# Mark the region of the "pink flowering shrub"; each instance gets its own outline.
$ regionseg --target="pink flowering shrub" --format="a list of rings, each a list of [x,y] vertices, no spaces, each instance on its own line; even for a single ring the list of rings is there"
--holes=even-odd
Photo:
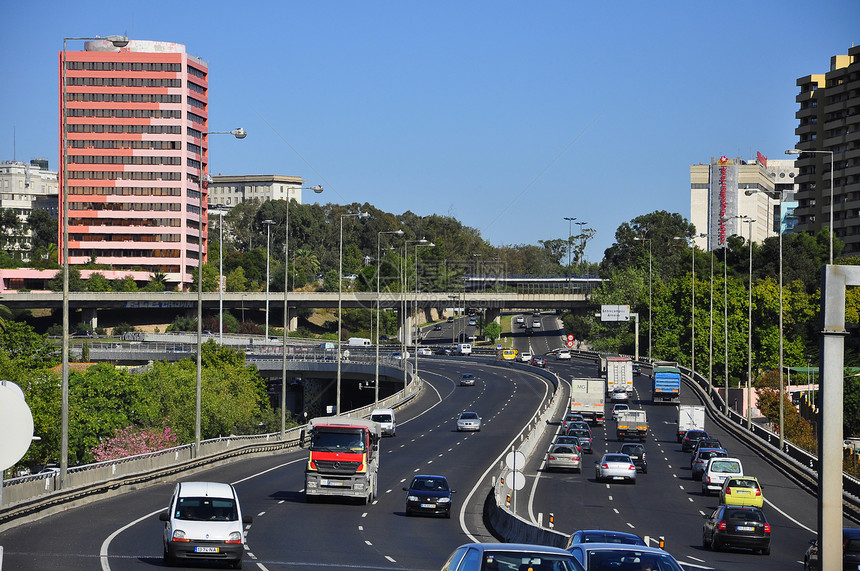
[[[175,446],[179,439],[168,426],[162,430],[151,428],[144,428],[132,425],[121,429],[115,429],[113,437],[103,441],[91,451],[95,461],[102,461],[113,460],[125,457],[157,451]]]

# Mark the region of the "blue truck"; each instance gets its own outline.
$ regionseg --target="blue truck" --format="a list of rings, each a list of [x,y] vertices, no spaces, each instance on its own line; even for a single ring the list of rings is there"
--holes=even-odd
[[[680,403],[681,373],[677,362],[663,361],[655,361],[653,366],[652,375],[652,404],[659,404],[666,403],[675,404]]]

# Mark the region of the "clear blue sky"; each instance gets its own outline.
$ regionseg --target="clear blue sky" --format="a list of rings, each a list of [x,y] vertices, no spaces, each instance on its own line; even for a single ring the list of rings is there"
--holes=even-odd
[[[250,134],[244,141],[212,136],[209,162],[214,173],[296,175],[327,190],[304,198],[338,203],[367,202],[388,212],[450,215],[475,228],[493,245],[529,243],[568,236],[566,217],[575,216],[597,231],[586,253],[592,262],[601,259],[619,224],[659,208],[689,216],[689,166],[723,154],[750,159],[759,151],[771,158],[786,158],[783,151],[795,145],[796,78],[828,71],[831,55],[844,54],[860,37],[859,0],[725,2],[411,1],[134,2],[100,1],[81,2],[3,2],[0,43],[0,160],[46,157],[54,170],[58,160],[58,54],[66,37],[124,34],[134,39],[177,42],[210,64],[210,130],[229,130],[242,125]]]

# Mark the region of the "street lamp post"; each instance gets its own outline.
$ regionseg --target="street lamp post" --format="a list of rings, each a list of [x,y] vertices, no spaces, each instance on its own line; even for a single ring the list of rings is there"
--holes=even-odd
[[[356,213],[351,213],[341,214],[340,219],[339,258],[338,277],[338,304],[337,347],[337,365],[336,388],[336,414],[341,414],[341,388],[342,374],[341,337],[342,315],[342,278],[343,246],[343,220],[348,217],[358,217],[360,220],[369,217],[369,213],[359,211]]]
[[[752,259],[752,224],[757,221],[748,217],[744,222],[748,223],[749,243],[749,287],[748,310],[748,365],[747,388],[747,428],[751,429],[751,416],[752,412],[751,399],[752,352]]]
[[[728,254],[728,241],[726,240],[724,244],[724,337],[724,351],[725,355],[724,359],[725,367],[724,371],[725,377],[724,414],[728,415],[728,401],[729,381],[728,358],[729,349],[728,346],[728,317],[727,294],[727,276]],[[724,216],[719,219],[723,222],[733,219],[739,219],[745,221],[750,220],[751,217],[744,215],[737,215],[733,216]],[[750,240],[751,238],[751,225],[750,227]]]
[[[62,378],[61,399],[61,440],[59,488],[65,488],[68,465],[69,386],[69,272],[70,268],[68,242],[69,238],[68,173],[68,129],[66,105],[67,75],[67,41],[82,41],[105,40],[117,48],[127,47],[129,40],[126,36],[112,35],[105,38],[97,37],[64,37],[61,61],[62,87],[61,101],[62,141],[62,170],[60,190],[60,199],[62,203],[62,225],[63,239],[62,252],[63,258],[62,333],[62,357],[61,374]]]
[[[692,373],[695,374],[695,242],[691,237],[690,241],[692,258],[691,265],[691,366],[690,368]],[[674,240],[686,240],[687,238],[675,235]]]
[[[567,279],[567,283],[568,291],[570,291],[571,285],[571,246],[572,224],[576,219],[576,217],[564,217],[564,221],[565,220],[569,222],[569,228],[567,244],[568,256]]]
[[[834,226],[834,184],[835,156],[834,151],[820,150],[805,150],[795,148],[784,151],[788,155],[796,155],[799,157],[802,153],[823,154],[829,154],[831,166],[830,173],[830,197],[829,220],[829,264],[833,265],[833,248]],[[782,434],[782,427],[780,424],[780,434]],[[780,229],[781,232],[781,224]]]
[[[218,203],[216,206],[216,212],[219,217],[219,278],[218,282],[219,298],[219,344],[223,345],[223,267],[223,227],[224,205]]]
[[[375,348],[376,355],[375,364],[375,404],[378,404],[379,396],[379,369],[380,317],[380,304],[381,306],[380,293],[381,255],[380,249],[381,243],[381,235],[386,234],[392,234],[402,238],[405,232],[401,229],[394,231],[382,231],[378,232],[377,254],[377,272],[376,304],[377,316],[376,325]]]
[[[713,292],[713,267],[714,257],[713,248],[710,248],[710,312],[709,335],[709,355],[708,364],[709,370],[708,375],[709,391],[712,386],[713,364]],[[699,237],[710,239],[715,234],[701,233],[700,232]]]
[[[414,315],[418,316],[418,308],[417,310],[419,289],[418,278],[418,248],[423,246],[426,247],[435,247],[434,242],[427,242],[425,243],[415,243],[415,306]],[[416,336],[414,344],[415,358],[415,365],[414,374],[417,379],[418,374],[418,362],[419,358],[418,353],[418,347],[420,339],[420,321],[416,321]]]
[[[285,244],[284,248],[285,258],[284,293],[284,325],[282,347],[282,379],[280,404],[281,412],[281,426],[280,437],[283,442],[286,436],[286,401],[287,379],[287,344],[290,320],[288,303],[289,281],[289,209],[291,201],[288,190],[286,198],[285,223]],[[308,188],[318,194],[323,192],[323,187],[319,185]],[[303,188],[299,187],[299,194]]]
[[[784,448],[784,398],[783,400],[784,388],[783,353],[784,346],[783,331],[783,235],[782,220],[784,216],[782,204],[786,191],[780,190],[778,199],[780,206],[780,219],[778,223],[779,245],[779,352],[778,361],[779,372],[779,446],[782,451]],[[765,192],[760,190],[748,190],[744,192],[748,196],[760,192]]]
[[[648,356],[650,362],[652,355],[652,238],[634,237],[634,240],[639,241],[647,241],[649,245],[649,333]]]
[[[269,271],[270,269],[270,236],[271,226],[275,224],[274,220],[268,219],[261,223],[267,227],[267,246],[266,251],[267,255],[266,264],[266,288],[265,311],[265,339],[267,343],[268,341],[269,311],[269,301],[270,279]]]
[[[198,251],[197,318],[197,344],[196,367],[195,443],[194,456],[198,456],[200,451],[201,431],[202,374],[202,312],[203,252],[203,235],[204,191],[203,137],[214,134],[229,134],[238,139],[244,139],[248,133],[241,127],[231,131],[212,131],[201,133],[201,158],[198,183],[199,217],[198,236],[199,234]]]
[[[584,221],[577,221],[576,223],[580,228],[580,235],[581,245],[583,249],[581,253],[584,254],[584,238],[583,229],[588,223]],[[581,265],[582,259],[578,258],[577,261],[581,270]]]

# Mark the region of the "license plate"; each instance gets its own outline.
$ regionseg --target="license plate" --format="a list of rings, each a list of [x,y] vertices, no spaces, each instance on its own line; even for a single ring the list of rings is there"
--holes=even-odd
[[[199,547],[199,546],[194,549],[195,553],[219,553],[219,548],[217,547]]]
[[[737,526],[736,529],[738,531],[755,531],[755,527],[751,526]]]
[[[623,480],[624,478],[620,476],[612,476],[612,479],[617,480]]]
[[[749,493],[748,491],[743,490],[734,492],[740,495],[748,495]]]
[[[428,504],[424,503],[426,504],[421,504],[421,508],[430,509],[435,509],[436,505],[437,504]]]

